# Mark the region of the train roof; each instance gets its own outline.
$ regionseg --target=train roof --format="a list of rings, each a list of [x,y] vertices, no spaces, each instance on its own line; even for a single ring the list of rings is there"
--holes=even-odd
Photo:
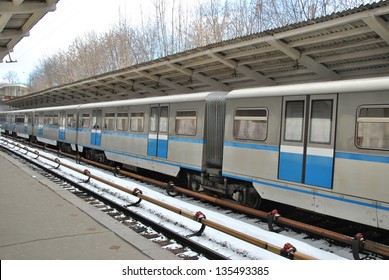
[[[12,110],[4,111],[0,111],[0,114],[16,114],[27,113],[33,111],[33,109],[24,109],[22,110]]]
[[[389,90],[389,76],[385,76],[383,77],[373,78],[357,79],[347,80],[331,81],[311,83],[298,84],[275,86],[250,88],[231,91],[227,96],[227,99],[245,98],[267,96],[281,96],[304,95],[309,94],[311,95],[318,94],[344,93],[378,91]]]
[[[52,111],[56,111],[73,110],[77,110],[80,106],[80,104],[78,104],[76,105],[58,106],[53,107],[49,107],[39,108],[34,110],[35,112]]]
[[[81,109],[88,109],[127,106],[134,105],[157,104],[165,104],[170,103],[185,102],[204,101],[210,96],[216,94],[227,94],[223,92],[203,92],[201,93],[185,94],[145,98],[133,99],[117,101],[101,102],[85,104],[70,105],[64,106],[47,107],[35,109],[28,109],[11,111],[5,112],[14,114],[25,113],[33,111],[37,112],[56,111],[74,110]]]
[[[82,109],[98,108],[111,107],[127,106],[134,105],[157,104],[162,104],[184,102],[205,101],[208,96],[215,93],[221,93],[219,92],[203,92],[201,93],[185,94],[154,97],[136,99],[132,99],[117,101],[102,102],[85,104],[80,105],[79,108]]]

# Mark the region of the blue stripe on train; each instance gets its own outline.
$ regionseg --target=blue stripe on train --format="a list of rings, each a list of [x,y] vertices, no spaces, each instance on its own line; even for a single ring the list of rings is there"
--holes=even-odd
[[[335,152],[336,158],[348,159],[350,160],[365,161],[389,164],[389,157],[385,156],[378,156],[372,155],[358,154],[342,152]]]

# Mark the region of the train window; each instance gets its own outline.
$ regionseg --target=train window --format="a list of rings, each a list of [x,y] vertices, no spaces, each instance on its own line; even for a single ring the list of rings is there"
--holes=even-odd
[[[143,132],[144,130],[144,112],[133,112],[132,114],[131,112],[130,123],[130,130],[134,132]]]
[[[374,149],[382,149],[389,150],[389,106],[363,106],[358,109],[357,116],[357,123],[356,144],[359,148]]]
[[[175,126],[175,130],[176,134],[181,135],[186,135],[193,136],[196,134],[197,128],[197,112],[193,110],[189,111],[177,111],[176,115]]]
[[[44,115],[43,123],[44,125],[48,125],[49,123],[49,115]]]
[[[53,125],[57,125],[55,126],[59,125],[59,118],[58,114],[54,114],[53,117]]]
[[[74,114],[67,114],[67,127],[76,127],[76,115]]]
[[[128,129],[128,113],[118,113],[117,118],[117,130],[120,131],[127,131]]]
[[[286,103],[285,124],[284,141],[292,141],[301,142],[303,137],[304,113],[304,101],[288,101]]]
[[[166,106],[162,106],[161,108],[160,106],[160,110],[159,127],[159,132],[166,133],[168,132],[168,107]]]
[[[310,133],[310,143],[321,143],[326,144],[330,143],[331,139],[332,115],[332,100],[312,100],[311,112]]]
[[[150,132],[157,132],[158,126],[157,119],[158,121],[158,107],[153,107],[151,108],[150,121]]]
[[[234,136],[235,138],[255,140],[260,140],[262,141],[266,139],[267,135],[268,113],[267,109],[254,108],[252,109],[237,109],[235,113],[234,120]]]
[[[19,124],[24,124],[25,120],[25,116],[21,115],[17,115],[15,119],[15,122]]]
[[[84,128],[89,128],[90,126],[90,114],[82,114],[81,123],[81,127]]]
[[[115,130],[115,113],[107,113],[105,114],[104,129],[109,130]]]
[[[48,125],[53,125],[54,122],[53,115],[48,115]]]

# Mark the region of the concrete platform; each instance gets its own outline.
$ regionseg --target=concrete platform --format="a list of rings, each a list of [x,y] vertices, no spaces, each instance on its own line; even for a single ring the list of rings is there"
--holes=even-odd
[[[5,260],[50,260],[54,259],[63,260],[148,260],[152,259],[159,260],[179,259],[178,257],[158,245],[127,228],[109,216],[47,179],[0,151],[0,259]]]

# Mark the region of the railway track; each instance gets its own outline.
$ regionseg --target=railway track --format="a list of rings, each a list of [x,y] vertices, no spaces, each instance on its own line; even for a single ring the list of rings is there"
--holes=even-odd
[[[78,184],[76,184],[67,180],[60,179],[62,187],[66,189],[85,201],[87,203],[97,208],[137,233],[170,251],[179,257],[186,260],[209,259],[226,259],[226,257],[211,250],[209,250],[200,244],[193,242],[189,239],[182,236],[174,232],[169,229],[158,224],[132,211],[126,207],[118,204]],[[51,176],[54,180],[58,180],[58,175],[54,175],[46,170],[42,171],[47,174],[46,177]]]
[[[356,239],[352,237],[337,235],[329,231],[307,225],[278,216],[276,213],[271,214],[248,208],[235,205],[225,201],[195,193],[196,196],[203,201],[208,201],[213,204],[218,204],[228,208],[232,207],[239,211],[255,217],[267,220],[269,228],[274,231],[279,227],[288,226],[294,228],[299,228],[305,231],[309,231],[316,235],[329,238],[335,235],[335,240],[340,243],[339,239],[345,239],[344,244],[351,243],[354,249],[353,252],[354,258],[360,259],[360,252],[364,258],[367,256],[364,252],[368,252],[369,258],[373,258],[372,254],[378,255],[378,258],[387,258],[388,250],[387,246],[364,240],[357,240],[359,244],[354,244]],[[119,218],[122,223],[135,226],[135,230],[144,232],[145,236],[159,240],[164,244],[168,241],[163,237],[157,236],[157,232],[162,232],[164,229],[157,229],[153,232],[149,226],[154,222],[145,220],[141,226],[131,219],[127,221],[125,217],[133,215],[125,211],[130,211],[127,206],[122,209],[116,206],[112,206],[103,198],[103,205],[107,205],[112,208],[103,209],[111,216]],[[229,258],[217,253],[213,255],[202,248],[194,249],[196,245],[190,244],[191,238],[186,238],[189,242],[182,240],[178,240],[183,236],[173,237],[174,233],[167,233],[166,236],[175,240],[180,244],[184,244],[183,248],[193,248],[192,250],[198,252],[199,255],[182,253],[187,249],[180,248],[179,244],[174,250],[189,258],[203,258],[216,259]],[[148,181],[159,186],[167,189],[169,193],[174,195],[180,193],[187,195],[194,195],[191,192],[168,183],[160,182],[154,179],[148,180],[137,175],[120,170],[115,170],[110,167],[103,166],[107,169],[112,169],[116,174],[131,175],[137,179],[143,181]],[[226,228],[222,230],[231,235],[238,235],[240,239],[246,239],[245,241],[278,254],[286,250],[285,248],[280,248],[261,240],[247,236],[232,229]],[[203,219],[195,215],[186,213],[179,209],[173,209],[173,211],[178,212],[200,223],[202,228],[196,233],[201,234],[204,227],[211,227],[221,229],[220,225],[205,218]],[[91,194],[89,189],[83,189],[83,186],[76,186],[77,191],[74,192],[81,197],[91,201],[99,207],[106,207],[89,197],[93,197],[97,194]],[[25,146],[3,139],[3,143],[16,149],[27,151],[35,157],[43,156],[36,150],[32,150]],[[313,257],[298,253],[288,257],[299,259],[310,259]],[[59,158],[51,159],[58,167],[56,168],[49,168],[51,172],[58,169],[59,165],[64,165]],[[99,179],[84,170],[83,174],[88,177],[82,184],[84,184],[92,178]],[[135,194],[140,201],[148,198],[141,193]],[[136,221],[143,218],[135,217]],[[128,192],[133,196],[134,191]]]
[[[178,243],[174,236],[166,229],[159,229],[159,232],[154,229],[156,226],[141,217],[139,217],[126,208],[119,205],[115,204],[101,196],[72,182],[70,183],[59,178],[41,168],[35,168],[37,171],[63,187],[87,203],[97,208],[137,233],[170,251],[182,259],[189,260],[195,260],[203,258],[216,259],[223,259],[223,256],[216,254],[213,252],[209,252],[203,248],[199,247],[194,252],[188,247],[182,245],[186,242]],[[186,245],[191,246],[191,243]]]

